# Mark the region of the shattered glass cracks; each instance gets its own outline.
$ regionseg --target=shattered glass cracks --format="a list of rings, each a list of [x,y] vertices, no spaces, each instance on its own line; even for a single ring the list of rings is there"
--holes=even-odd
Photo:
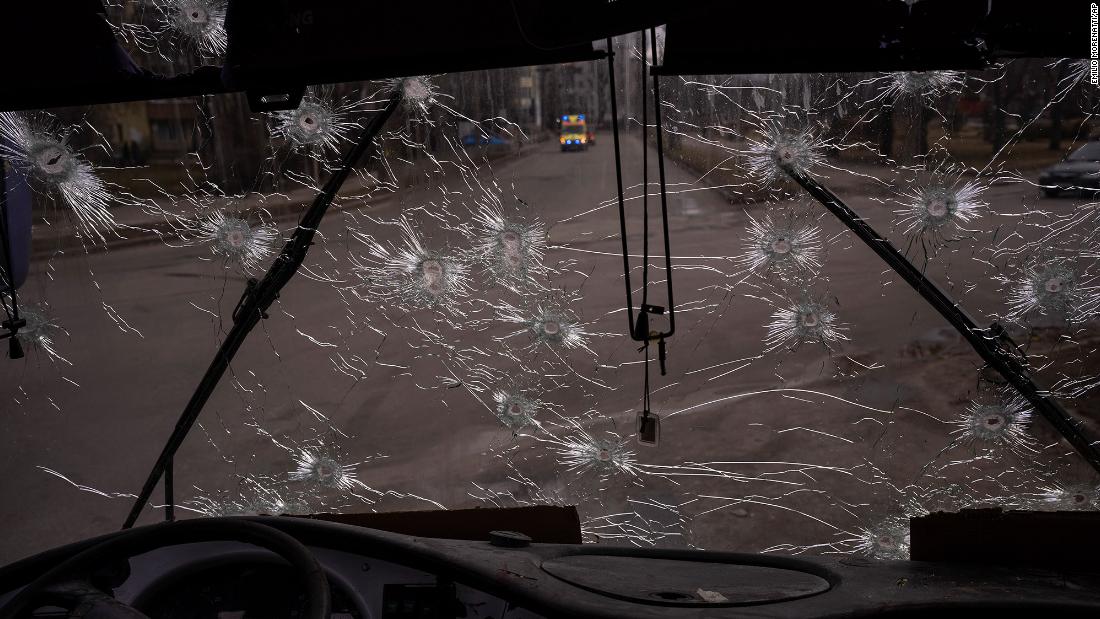
[[[1058,401],[1093,442],[1100,417],[1100,209],[1090,184],[1097,162],[1072,158],[1095,129],[1099,94],[1068,61],[1018,60],[982,71],[661,77],[663,134],[677,326],[662,376],[655,353],[628,335],[606,62],[506,69],[310,87],[297,109],[253,114],[237,95],[0,115],[0,156],[33,203],[32,274],[19,294],[26,358],[5,365],[0,407],[13,490],[35,510],[82,495],[80,526],[113,521],[144,474],[232,321],[248,279],[262,276],[339,160],[396,89],[405,102],[342,188],[299,272],[243,347],[175,461],[180,508],[199,515],[379,511],[576,504],[586,542],[791,553],[854,553],[881,560],[909,557],[909,518],[933,511],[983,507],[1074,510],[1100,508],[1097,476],[1055,429],[864,243],[794,181],[806,177],[829,188],[971,318],[1009,356]],[[655,142],[642,143],[638,39],[615,39],[630,277],[636,309],[648,276],[647,304],[667,307]],[[224,2],[206,0],[111,1],[111,26],[138,63],[180,74],[225,53]],[[658,448],[636,441],[649,356],[650,411],[662,416]],[[586,150],[562,152],[561,117],[586,115]],[[6,554],[33,551],[20,528]],[[642,196],[650,207],[648,248],[643,242]],[[666,329],[667,315],[651,314],[650,330]],[[648,153],[648,184],[642,184],[642,152]]]

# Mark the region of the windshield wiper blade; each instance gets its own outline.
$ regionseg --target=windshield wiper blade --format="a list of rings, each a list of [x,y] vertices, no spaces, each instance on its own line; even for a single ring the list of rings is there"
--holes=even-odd
[[[262,279],[251,278],[233,314],[233,324],[203,377],[184,410],[136,499],[122,529],[131,528],[136,522],[160,479],[172,465],[172,458],[183,442],[230,363],[248,335],[261,319],[267,318],[267,310],[278,297],[281,290],[292,278],[303,263],[318,228],[328,208],[355,165],[374,143],[382,128],[401,103],[402,95],[399,90],[391,94],[388,104],[364,129],[355,145],[344,155],[340,167],[331,175]],[[166,505],[174,506],[170,483],[166,483]]]
[[[919,294],[962,335],[988,366],[1005,378],[1078,452],[1096,471],[1100,473],[1100,451],[1080,430],[1080,422],[1074,419],[1050,394],[1049,390],[1039,386],[1026,366],[1026,361],[1017,356],[1019,348],[1000,324],[994,323],[990,328],[982,328],[954,301],[918,269],[884,237],[878,233],[853,210],[828,189],[813,179],[798,171],[787,169],[787,174],[812,196],[835,215]]]

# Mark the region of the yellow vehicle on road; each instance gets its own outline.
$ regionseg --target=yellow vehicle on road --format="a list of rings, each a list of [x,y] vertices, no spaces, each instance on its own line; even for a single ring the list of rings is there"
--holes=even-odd
[[[590,141],[588,131],[584,114],[572,114],[570,115],[562,115],[561,120],[560,137],[559,139],[562,151],[577,150],[586,150]]]

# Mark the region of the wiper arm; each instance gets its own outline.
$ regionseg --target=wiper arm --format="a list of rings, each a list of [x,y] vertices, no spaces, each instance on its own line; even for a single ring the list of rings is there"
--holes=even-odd
[[[183,442],[236,353],[254,327],[263,319],[268,317],[267,310],[278,297],[281,290],[292,278],[303,263],[318,228],[328,208],[355,165],[374,143],[375,139],[401,102],[402,94],[398,90],[391,95],[387,105],[361,133],[356,144],[344,155],[340,167],[331,175],[262,279],[251,278],[232,316],[233,325],[184,410],[142,488],[122,528],[131,528],[139,517],[161,477],[168,471],[165,488],[166,494],[167,514],[171,517],[174,501],[170,485],[172,458]]]
[[[1000,324],[995,323],[987,329],[979,327],[963,309],[919,270],[883,236],[879,234],[854,211],[827,188],[802,173],[788,169],[787,174],[838,218],[899,275],[960,333],[987,364],[1005,378],[1078,452],[1096,471],[1100,472],[1100,451],[1081,432],[1077,421],[1033,379],[1025,361],[1017,355],[1019,348]]]

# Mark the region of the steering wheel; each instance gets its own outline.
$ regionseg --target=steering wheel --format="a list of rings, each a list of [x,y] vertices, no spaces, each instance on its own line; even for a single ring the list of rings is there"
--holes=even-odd
[[[289,563],[307,595],[304,619],[328,619],[331,611],[330,589],[324,570],[307,548],[290,535],[274,528],[245,519],[231,518],[205,518],[159,524],[126,531],[74,555],[46,572],[25,587],[0,610],[0,619],[17,619],[29,611],[46,605],[63,607],[70,612],[69,616],[90,619],[149,619],[146,615],[114,598],[110,593],[92,584],[92,572],[105,565],[165,546],[206,541],[236,541],[250,543],[274,552]]]

